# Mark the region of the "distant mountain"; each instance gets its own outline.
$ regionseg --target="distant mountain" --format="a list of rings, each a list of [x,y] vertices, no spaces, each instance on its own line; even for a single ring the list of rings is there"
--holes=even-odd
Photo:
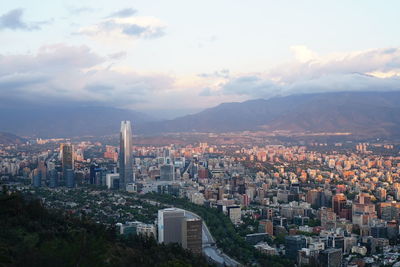
[[[6,145],[15,144],[21,144],[26,142],[26,140],[20,137],[10,133],[0,132],[0,144]]]
[[[22,107],[12,108],[0,108],[0,131],[14,133],[21,136],[56,137],[69,137],[90,135],[97,136],[119,133],[120,120],[131,120],[133,124],[133,130],[134,134],[154,135],[177,132],[205,132],[258,131],[321,132],[349,132],[355,135],[369,137],[400,136],[400,91],[398,92],[344,92],[295,95],[266,99],[259,99],[236,103],[224,103],[197,113],[170,120],[158,121],[147,115],[136,111],[104,107],[76,107],[26,108]]]
[[[167,121],[146,123],[137,128],[141,133],[179,132],[190,132],[194,131],[207,132],[220,132],[250,130],[256,130],[275,131],[279,130],[295,132],[350,132],[356,135],[371,136],[387,136],[400,135],[400,92],[340,92],[336,93],[325,93],[296,95],[272,98],[267,100],[261,99],[247,101],[240,103],[225,103],[213,108],[208,109],[196,114],[186,116]]]
[[[120,128],[120,120],[130,120],[136,123],[142,123],[154,120],[153,118],[145,114],[131,110],[119,109],[108,107],[49,107],[31,108],[18,107],[14,108],[0,108],[0,131],[9,132],[24,136],[53,137],[69,137],[91,135],[98,136],[118,133]]]

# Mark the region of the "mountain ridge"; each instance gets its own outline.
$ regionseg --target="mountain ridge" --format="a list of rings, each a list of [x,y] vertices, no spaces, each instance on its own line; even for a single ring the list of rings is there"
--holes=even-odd
[[[159,135],[165,133],[192,132],[209,132],[213,133],[247,131],[265,131],[269,132],[284,131],[291,133],[301,132],[348,132],[354,135],[369,137],[400,136],[400,91],[376,92],[343,92],[302,94],[276,97],[268,99],[255,99],[242,102],[223,103],[194,114],[182,116],[174,119],[158,121],[147,115],[136,111],[105,107],[58,107],[30,109],[22,109],[16,108],[7,110],[0,108],[0,131],[14,133],[21,136],[44,137],[100,136],[119,133],[120,120],[132,120],[134,134],[145,135]]]

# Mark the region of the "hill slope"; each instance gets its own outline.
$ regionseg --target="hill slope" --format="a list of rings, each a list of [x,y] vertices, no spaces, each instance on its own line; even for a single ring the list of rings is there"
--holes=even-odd
[[[400,91],[396,92],[348,92],[295,95],[268,99],[261,99],[251,100],[239,103],[224,103],[195,114],[181,117],[171,120],[157,121],[142,113],[134,111],[105,107],[76,107],[72,108],[62,107],[27,109],[22,108],[6,109],[0,109],[0,131],[11,132],[22,136],[55,137],[68,137],[90,135],[98,136],[119,133],[120,120],[132,120],[135,134],[150,135],[175,132],[221,132],[242,131],[246,130],[255,131],[263,130],[268,132],[280,130],[295,132],[349,132],[355,135],[368,137],[389,136],[400,136]]]
[[[172,120],[145,124],[139,130],[144,133],[177,132],[189,132],[193,131],[210,132],[219,132],[249,130],[262,130],[273,131],[280,130],[300,132],[350,132],[357,135],[374,136],[387,136],[400,135],[400,92],[341,92],[339,93],[326,93],[299,95],[273,98],[266,100],[262,99],[246,101],[241,103],[226,103],[199,113],[182,117]]]
[[[5,195],[0,193],[0,266],[127,266],[209,266],[205,258],[199,256],[195,256],[188,251],[181,248],[178,244],[164,245],[159,245],[155,240],[137,236],[125,239],[119,238],[115,235],[115,229],[107,229],[102,225],[91,222],[84,218],[80,219],[51,212],[43,208],[38,201],[26,201],[19,195]]]
[[[0,144],[6,145],[13,144],[21,144],[27,141],[20,137],[10,133],[0,132]]]

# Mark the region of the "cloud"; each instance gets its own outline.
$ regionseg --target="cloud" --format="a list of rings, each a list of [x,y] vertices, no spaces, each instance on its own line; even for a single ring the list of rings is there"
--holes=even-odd
[[[296,61],[279,66],[269,71],[262,73],[231,75],[230,78],[220,84],[219,90],[214,91],[214,94],[239,95],[250,98],[281,96],[293,94],[345,91],[381,91],[400,90],[400,48],[372,49],[370,50],[320,56],[304,46],[296,46],[291,48],[294,53]]]
[[[86,46],[70,46],[63,44],[42,46],[34,55],[29,54],[19,55],[0,55],[0,103],[10,102],[15,103],[22,102],[30,102],[36,105],[64,105],[72,103],[90,103],[96,105],[119,107],[132,107],[138,103],[143,106],[150,99],[157,99],[157,95],[162,91],[170,89],[173,85],[175,79],[162,74],[142,74],[129,69],[123,72],[110,67],[109,57],[100,56]],[[124,56],[120,54],[113,57]]]
[[[114,53],[108,55],[108,58],[112,60],[118,60],[126,58],[127,54],[127,52],[125,51],[122,51]]]
[[[228,69],[221,69],[223,70],[212,72],[214,73],[204,73],[198,74],[199,77],[206,78],[214,77],[215,78],[229,78],[230,72]]]
[[[207,88],[202,89],[198,95],[199,96],[211,96],[212,94],[212,90],[210,88],[206,87]]]
[[[85,6],[81,7],[76,7],[70,6],[68,7],[67,8],[68,12],[73,15],[79,15],[83,13],[89,13],[94,12],[99,9]]]
[[[291,46],[290,48],[294,53],[297,60],[303,63],[311,61],[317,58],[317,55],[311,50],[305,46],[301,45],[297,46]]]
[[[124,9],[110,15],[96,24],[80,28],[78,32],[80,34],[85,35],[103,42],[109,41],[114,44],[116,40],[127,40],[143,38],[144,39],[152,39],[162,37],[165,33],[166,26],[158,19],[153,17],[133,16],[136,12],[134,9]]]
[[[253,75],[249,75],[247,76],[241,76],[230,80],[222,86],[222,90],[224,94],[243,95],[248,95],[256,97],[266,97],[279,94],[282,90],[279,85],[274,82],[270,80],[266,79]]]
[[[132,16],[136,14],[137,12],[137,10],[130,8],[126,8],[117,11],[109,15],[107,18],[124,18]]]
[[[51,23],[51,21],[46,21],[28,22],[24,22],[22,17],[23,17],[24,10],[22,8],[19,8],[11,10],[10,11],[0,16],[0,30],[2,29],[19,30],[29,31],[40,30],[42,25],[45,25]]]

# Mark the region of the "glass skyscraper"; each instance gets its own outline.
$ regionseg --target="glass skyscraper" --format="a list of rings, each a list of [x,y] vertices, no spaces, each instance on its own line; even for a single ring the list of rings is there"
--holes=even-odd
[[[61,152],[62,170],[63,177],[65,185],[67,185],[68,181],[67,182],[68,177],[67,170],[74,170],[74,164],[73,145],[71,144],[61,144],[61,149],[60,147]]]
[[[132,134],[131,125],[130,121],[121,121],[120,142],[119,165],[120,182],[119,182],[120,190],[126,190],[126,185],[133,182],[132,154]]]

